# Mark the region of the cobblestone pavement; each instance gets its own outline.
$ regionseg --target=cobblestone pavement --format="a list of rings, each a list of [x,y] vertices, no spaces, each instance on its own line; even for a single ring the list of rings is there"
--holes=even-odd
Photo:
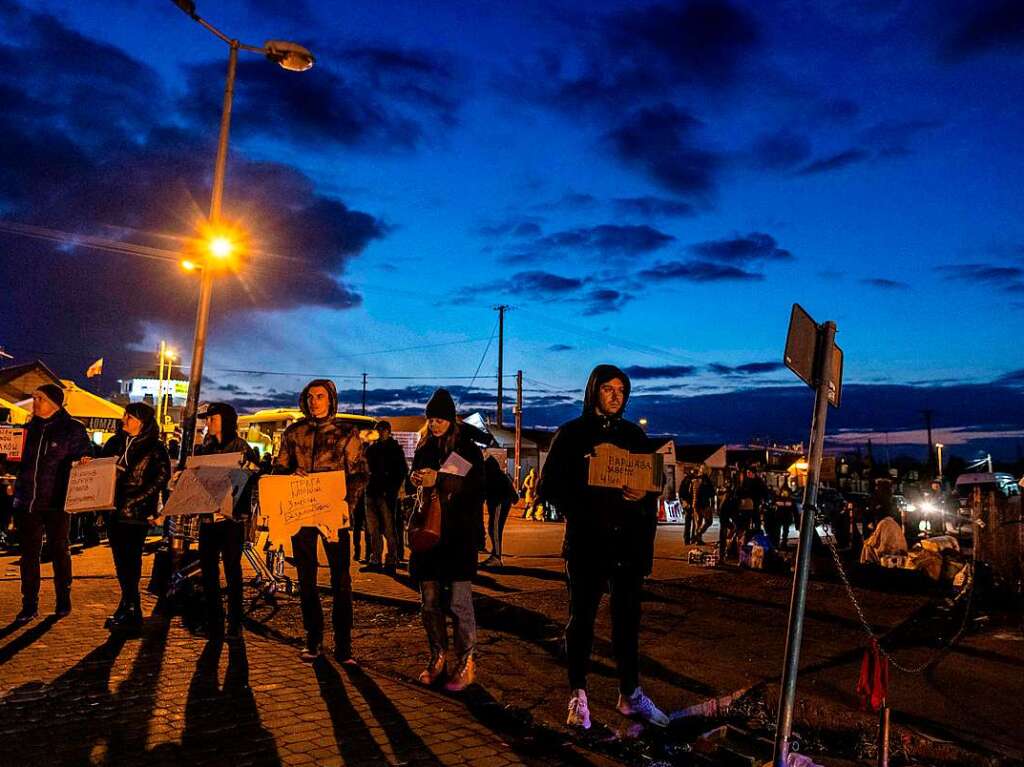
[[[310,666],[299,661],[297,649],[301,631],[296,598],[282,597],[277,607],[257,605],[260,623],[251,620],[243,641],[220,643],[197,639],[182,627],[180,619],[148,618],[141,638],[114,637],[102,628],[104,618],[116,604],[116,581],[98,572],[109,566],[109,550],[101,546],[75,557],[74,613],[63,621],[46,614],[52,607],[52,586],[44,582],[40,618],[24,627],[0,627],[0,765],[15,767],[71,765],[189,765],[495,765],[605,765],[610,761],[557,740],[505,736],[502,709],[479,688],[467,700],[423,688],[372,663],[354,671],[325,658]],[[399,625],[415,626],[416,611],[357,603],[355,644],[365,649]],[[20,596],[15,557],[0,558],[0,620],[6,622],[17,612]],[[155,600],[146,594],[143,605],[148,616]]]

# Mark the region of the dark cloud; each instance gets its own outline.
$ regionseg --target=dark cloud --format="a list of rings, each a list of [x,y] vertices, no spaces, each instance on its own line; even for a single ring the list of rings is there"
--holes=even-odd
[[[695,135],[701,124],[695,117],[673,105],[666,103],[637,110],[619,125],[608,133],[607,138],[618,157],[629,165],[636,167],[665,188],[679,195],[693,199],[704,200],[712,196],[716,187],[716,176],[723,162],[718,154],[699,145]]]
[[[945,265],[937,267],[937,271],[946,278],[977,285],[988,285],[1017,294],[1024,288],[1024,267],[1011,266],[987,263],[969,263],[965,264]]]
[[[886,278],[877,277],[875,278],[865,278],[860,280],[861,284],[886,290],[906,290],[910,288],[909,284],[905,282]]]
[[[616,312],[636,297],[630,293],[607,287],[599,287],[588,291],[580,297],[584,305],[583,315],[590,316]]]
[[[239,140],[257,136],[286,140],[300,145],[318,144],[365,147],[375,149],[413,149],[429,138],[439,136],[456,124],[459,105],[453,75],[447,66],[425,53],[378,47],[363,47],[343,51],[305,73],[290,73],[253,57],[239,60],[234,97],[232,133]],[[188,89],[178,108],[199,125],[216,126],[221,110],[221,92],[210,84],[224,79],[223,64],[218,61],[191,66],[186,73]]]
[[[634,380],[644,380],[668,378],[684,378],[694,376],[700,368],[690,365],[643,366],[635,365],[624,368],[624,372]]]
[[[8,220],[102,238],[118,253],[79,248],[73,241],[57,244],[0,233],[0,279],[21,289],[12,292],[5,309],[14,315],[41,319],[7,329],[9,342],[32,348],[48,348],[53,339],[76,338],[81,348],[111,360],[128,345],[142,340],[144,321],[190,327],[194,318],[197,278],[179,269],[176,254],[189,252],[208,201],[213,148],[209,131],[198,132],[173,126],[174,114],[166,114],[167,95],[154,72],[118,51],[74,33],[52,17],[16,9],[3,17],[0,60],[12,65],[0,68],[0,93],[19,93],[0,114],[0,207]],[[379,219],[317,192],[312,181],[294,168],[270,162],[253,162],[237,151],[231,156],[223,218],[250,231],[238,273],[217,278],[216,310],[219,318],[256,309],[286,309],[303,306],[352,307],[362,299],[340,280],[350,261],[388,230]],[[122,253],[147,248],[172,260],[154,260]],[[41,73],[23,70],[18,62],[37,62]],[[40,110],[39,104],[62,105],[59,120],[52,108]]]
[[[585,281],[579,278],[566,277],[542,271],[524,271],[512,275],[502,286],[507,292],[517,294],[532,294],[540,296],[560,295],[574,292],[583,287]]]
[[[696,214],[697,210],[693,204],[679,200],[654,196],[637,196],[639,197],[614,198],[613,203],[617,211],[626,215],[634,215],[651,218],[658,217],[690,217]]]
[[[1003,375],[996,379],[996,383],[1000,383],[1014,385],[1024,385],[1024,369],[1017,369]]]
[[[758,167],[769,170],[787,170],[795,167],[806,161],[811,155],[811,142],[807,136],[787,130],[780,130],[764,134],[756,139],[752,149],[755,163]]]
[[[566,192],[558,199],[550,202],[539,203],[533,207],[543,211],[554,209],[569,210],[585,210],[595,208],[599,203],[598,198],[591,194],[587,193],[578,192],[570,190]]]
[[[867,151],[857,148],[853,148],[810,162],[799,170],[799,175],[815,175],[845,168],[868,160],[872,156]]]
[[[942,123],[935,120],[914,119],[901,121],[885,120],[870,126],[860,132],[860,139],[862,143],[872,148],[878,158],[901,157],[911,153],[913,140],[923,133],[940,127]]]
[[[737,366],[731,366],[719,363],[712,363],[708,365],[708,370],[713,373],[719,375],[735,377],[736,376],[744,376],[757,375],[776,372],[783,369],[784,365],[780,362],[770,361],[760,362],[742,364]]]
[[[595,252],[606,257],[633,256],[650,253],[663,247],[674,240],[673,236],[647,225],[629,225],[606,224],[596,226],[571,229],[553,233],[536,240],[532,247],[538,256],[547,255],[553,251],[570,250]]]
[[[683,281],[699,283],[733,281],[759,281],[764,279],[764,275],[756,272],[751,272],[736,266],[704,261],[673,261],[659,263],[640,272],[639,277],[657,282],[674,281]]]
[[[546,351],[553,352],[563,352],[572,350],[576,347],[561,343],[557,343],[548,347]]]
[[[977,0],[969,4],[955,6],[953,13],[958,15],[955,26],[944,41],[942,51],[945,56],[956,61],[990,51],[1021,49],[1024,44],[1024,5],[1018,0]]]
[[[778,247],[776,240],[770,235],[760,232],[753,232],[745,235],[701,242],[690,245],[688,249],[700,259],[735,264],[745,264],[761,261],[779,261],[790,260],[794,257],[790,251]]]
[[[477,229],[478,233],[486,237],[501,237],[534,238],[539,237],[542,233],[541,223],[543,219],[532,217],[514,216],[506,220],[482,225]]]

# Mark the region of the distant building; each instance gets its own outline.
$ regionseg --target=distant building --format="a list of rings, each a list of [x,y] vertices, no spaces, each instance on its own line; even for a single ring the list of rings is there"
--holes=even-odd
[[[152,377],[139,377],[125,380],[119,380],[121,396],[129,402],[147,402],[153,405],[157,401],[160,382],[158,378]],[[172,407],[183,407],[187,398],[189,383],[187,379],[172,378],[163,380],[163,390],[164,396],[169,398],[169,402]]]
[[[41,361],[37,360],[33,362],[14,365],[0,369],[0,397],[10,402],[15,403],[30,399],[34,391],[41,385],[50,384],[62,385],[60,378]]]

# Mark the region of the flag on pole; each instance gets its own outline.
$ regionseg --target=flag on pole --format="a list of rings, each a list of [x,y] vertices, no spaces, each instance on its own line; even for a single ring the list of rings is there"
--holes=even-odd
[[[86,377],[91,378],[102,374],[103,362],[103,358],[98,358],[93,364],[89,366],[86,372]]]

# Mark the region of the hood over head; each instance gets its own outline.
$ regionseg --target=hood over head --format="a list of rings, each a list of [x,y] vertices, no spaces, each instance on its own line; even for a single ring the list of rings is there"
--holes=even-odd
[[[329,405],[327,418],[333,418],[337,413],[338,399],[337,390],[334,382],[328,379],[314,379],[305,386],[300,395],[299,401],[299,405],[302,412],[307,418],[313,420],[307,400],[308,394],[311,388],[318,386],[323,387],[328,393],[329,401]]]
[[[215,402],[208,405],[205,412],[201,417],[207,419],[214,415],[219,415],[221,418],[221,435],[220,444],[226,444],[233,441],[238,435],[237,429],[238,419],[238,415],[234,408],[230,404],[221,402]]]
[[[618,417],[624,413],[630,395],[631,385],[629,377],[618,367],[610,364],[600,364],[595,367],[591,373],[586,387],[583,405],[583,415],[592,415],[597,404],[599,387],[610,380],[617,378],[621,380],[624,386],[624,396],[622,408],[619,412]]]

